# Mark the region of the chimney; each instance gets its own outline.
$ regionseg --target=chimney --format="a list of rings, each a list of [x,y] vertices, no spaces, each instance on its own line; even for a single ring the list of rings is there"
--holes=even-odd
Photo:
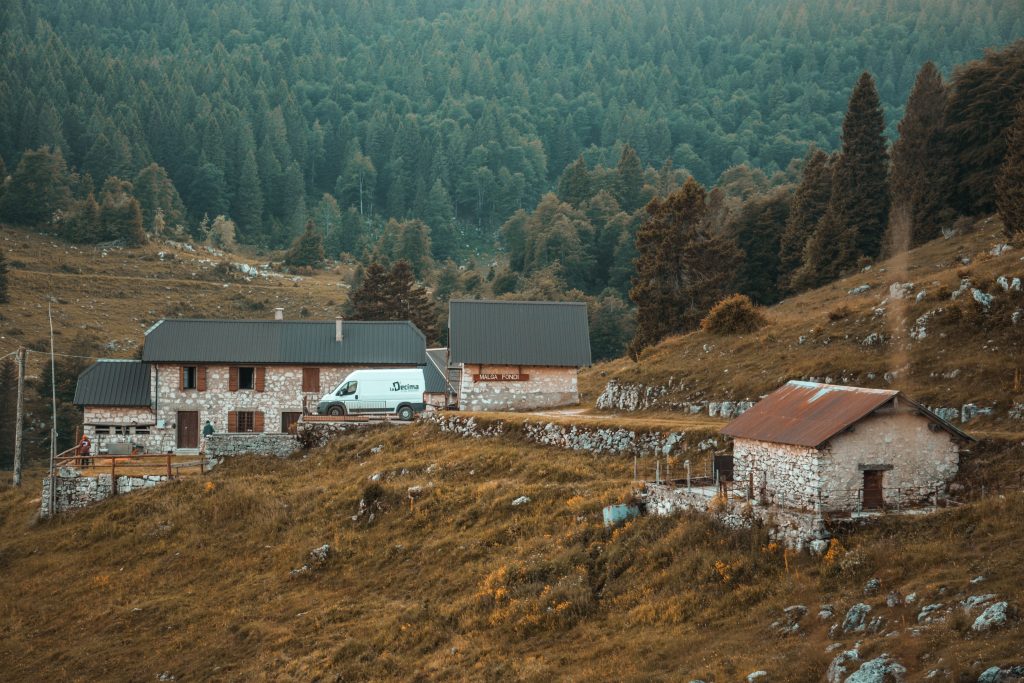
[[[336,342],[343,342],[343,317],[336,317],[335,322],[335,334]]]
[[[276,307],[274,310],[274,319],[279,321],[284,319],[284,307]]]

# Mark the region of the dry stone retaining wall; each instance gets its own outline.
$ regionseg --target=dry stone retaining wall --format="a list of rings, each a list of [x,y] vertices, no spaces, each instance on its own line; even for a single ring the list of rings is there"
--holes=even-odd
[[[274,456],[282,458],[287,457],[297,450],[299,445],[295,435],[283,433],[215,433],[205,439],[207,457],[219,460],[228,457],[249,454]]]
[[[101,501],[114,495],[113,477],[109,474],[101,474],[94,476],[83,476],[76,470],[62,467],[56,477],[44,477],[41,501],[40,516],[44,518],[72,509],[82,508]],[[167,475],[141,475],[137,476],[123,475],[117,477],[117,494],[153,487],[168,480]],[[51,496],[53,500],[53,507],[51,510]],[[55,489],[51,495],[51,490],[55,485]]]

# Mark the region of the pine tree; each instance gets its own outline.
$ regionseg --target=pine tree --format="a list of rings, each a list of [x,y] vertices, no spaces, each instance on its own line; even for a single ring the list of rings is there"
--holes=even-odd
[[[264,202],[259,171],[254,151],[249,149],[242,160],[238,182],[238,188],[231,206],[232,215],[238,223],[243,241],[251,241],[262,232],[262,219]]]
[[[94,243],[102,241],[104,237],[101,226],[100,207],[94,195],[90,192],[83,200],[76,202],[63,227],[63,236],[69,241],[77,243]]]
[[[67,167],[60,150],[53,151],[44,147],[24,152],[8,183],[0,204],[0,218],[12,223],[24,225],[48,225],[57,211],[67,208],[71,200]]]
[[[904,116],[899,125],[899,139],[893,144],[890,188],[893,216],[890,222],[887,248],[894,252],[919,245],[938,236],[944,226],[952,223],[953,213],[947,206],[947,195],[952,173],[947,157],[941,149],[947,93],[940,72],[931,61],[925,63],[918,74],[907,103]]]
[[[6,259],[3,251],[0,251],[0,303],[9,303],[9,271]]]
[[[842,224],[830,207],[815,226],[814,233],[805,245],[802,264],[792,277],[792,290],[799,291],[815,288],[838,278],[857,261],[855,231]]]
[[[138,199],[142,211],[144,227],[152,233],[157,212],[162,212],[164,223],[174,226],[185,225],[185,210],[184,205],[173,183],[164,168],[154,162],[141,170],[135,178],[132,184],[134,196]]]
[[[706,312],[729,291],[741,257],[739,250],[730,239],[709,233],[703,223],[707,212],[705,189],[691,177],[683,186],[665,198],[654,198],[647,206],[647,219],[637,232],[636,249],[638,254],[630,297],[637,306],[637,325],[635,335],[629,347],[630,356],[636,359],[644,348],[655,344],[670,334],[697,329]]]
[[[435,343],[437,336],[436,326],[437,314],[436,309],[424,287],[417,285],[411,264],[404,260],[399,260],[392,267],[388,275],[389,285],[388,298],[389,320],[410,320],[426,336],[428,344]]]
[[[454,220],[454,211],[449,194],[438,177],[427,193],[419,212],[419,217],[430,227],[431,245],[431,253],[434,259],[441,260],[455,255],[458,251],[456,240]]]
[[[888,217],[889,203],[888,180],[888,157],[884,132],[884,116],[872,76],[864,71],[853,91],[843,124],[841,153],[834,171],[830,210],[843,229],[853,231],[855,250],[852,261],[841,266],[854,265],[858,257],[876,258],[879,254]]]
[[[102,239],[122,240],[129,246],[137,246],[146,243],[146,235],[143,228],[141,206],[132,194],[132,183],[112,176],[105,181],[101,195],[99,220]]]
[[[364,271],[361,281],[352,291],[349,303],[352,317],[357,320],[387,320],[389,311],[388,300],[390,288],[390,276],[388,270],[377,261],[373,261]]]
[[[783,296],[795,292],[792,281],[793,275],[802,265],[806,246],[826,210],[831,195],[832,179],[832,161],[829,155],[812,145],[809,149],[805,161],[800,183],[794,195],[780,243],[778,288]]]
[[[615,194],[623,210],[631,213],[641,206],[643,194],[643,167],[640,159],[635,150],[628,143],[623,148],[616,170],[615,185]]]
[[[593,196],[594,190],[589,169],[586,162],[581,154],[571,165],[567,166],[558,182],[558,196],[561,200],[574,206],[579,207]]]
[[[730,226],[729,233],[736,236],[737,246],[745,253],[737,277],[737,290],[753,299],[758,305],[772,305],[781,298],[778,287],[780,255],[780,238],[786,226],[792,199],[788,188],[782,187],[767,195],[755,197],[744,205]]]
[[[296,238],[284,259],[285,264],[291,266],[302,266],[317,267],[321,265],[324,259],[323,237],[312,220],[308,220],[302,233]]]
[[[406,261],[411,265],[416,276],[422,278],[431,264],[431,236],[429,226],[422,221],[414,219],[400,223],[398,227],[397,236],[393,258]]]
[[[1004,229],[1008,235],[1017,235],[1024,234],[1024,97],[1017,104],[1017,115],[1012,125],[1007,132],[1006,150],[1005,159],[996,182],[996,202],[999,213],[1004,223]]]

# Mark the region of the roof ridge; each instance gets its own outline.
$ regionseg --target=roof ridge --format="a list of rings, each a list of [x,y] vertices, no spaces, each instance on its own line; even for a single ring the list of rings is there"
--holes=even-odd
[[[289,319],[282,320],[272,319],[234,319],[212,318],[164,318],[158,322],[163,323],[186,322],[221,323],[255,323],[278,324],[284,323],[293,324],[328,324],[332,325],[336,324],[336,319],[301,320]],[[412,324],[412,320],[388,320],[384,321],[343,319],[344,324]]]
[[[469,299],[451,299],[449,303],[501,304],[526,304],[549,305],[564,305],[587,306],[586,302],[568,301],[552,301],[530,300],[491,300]]]

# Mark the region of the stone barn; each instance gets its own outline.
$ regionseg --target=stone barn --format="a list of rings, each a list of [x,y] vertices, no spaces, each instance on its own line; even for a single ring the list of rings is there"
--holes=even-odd
[[[448,365],[460,410],[480,411],[527,410],[579,404],[578,369],[592,364],[586,303],[572,302],[544,302],[452,300],[449,311],[449,344]]]
[[[958,470],[960,447],[974,439],[899,391],[831,385],[791,380],[728,424],[721,432],[733,438],[734,477],[739,486],[752,480],[754,496],[787,507],[814,509],[820,502],[821,510],[836,512],[892,508],[925,502],[938,492],[942,492]]]

